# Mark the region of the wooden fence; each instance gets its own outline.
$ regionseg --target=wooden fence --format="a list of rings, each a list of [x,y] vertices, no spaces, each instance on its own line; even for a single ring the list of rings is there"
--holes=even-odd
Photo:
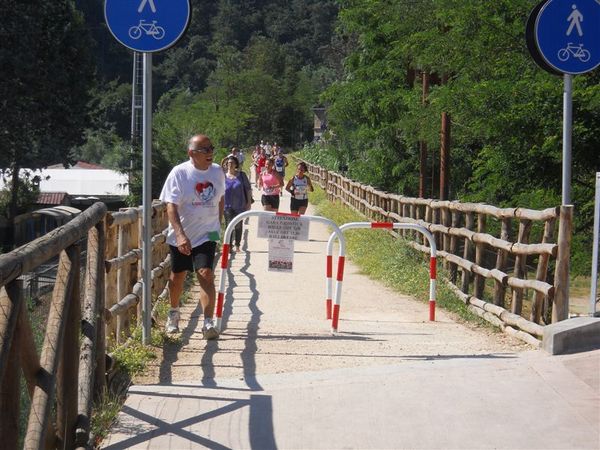
[[[440,256],[449,274],[450,286],[473,312],[510,333],[534,345],[540,346],[544,324],[568,319],[568,291],[570,244],[572,231],[573,206],[566,206],[537,210],[518,208],[499,208],[489,205],[406,197],[378,190],[307,162],[310,175],[325,191],[329,200],[339,201],[372,220],[414,223],[424,226],[434,235]],[[408,231],[403,231],[399,235],[408,238],[407,243],[420,251],[430,254],[425,241]]]
[[[141,316],[135,307],[141,299],[141,208],[133,208],[117,213],[107,213],[105,204],[97,203],[69,223],[36,240],[0,257],[0,440],[3,448],[17,448],[19,436],[20,408],[20,375],[24,377],[31,403],[24,442],[25,449],[56,448],[91,448],[90,421],[93,401],[105,388],[107,341],[120,342],[127,333],[132,318]],[[19,277],[58,256],[59,260],[57,276],[45,324],[38,325],[32,322]],[[166,210],[163,204],[153,206],[152,292],[155,296],[165,288],[170,268],[168,251],[162,231],[167,225]],[[40,355],[36,347],[34,335],[42,327],[44,337]],[[85,267],[79,267],[82,252],[86,254]]]

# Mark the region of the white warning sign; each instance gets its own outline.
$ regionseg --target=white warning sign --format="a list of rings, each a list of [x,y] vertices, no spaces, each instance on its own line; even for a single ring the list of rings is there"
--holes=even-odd
[[[271,215],[267,216],[259,216],[258,224],[257,237],[262,238],[290,240],[308,241],[309,227],[309,221],[301,217],[281,215]]]

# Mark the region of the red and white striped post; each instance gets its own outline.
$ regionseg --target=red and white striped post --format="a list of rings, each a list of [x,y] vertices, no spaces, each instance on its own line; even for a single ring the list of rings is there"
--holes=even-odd
[[[221,270],[218,294],[216,308],[216,328],[221,332],[223,310],[225,301],[226,276],[228,272],[230,248],[229,242],[236,224],[248,217],[253,216],[289,216],[298,217],[305,220],[324,223],[333,229],[333,235],[338,237],[340,244],[340,249],[338,267],[338,280],[335,293],[337,308],[337,313],[339,316],[339,307],[341,296],[341,286],[342,282],[345,253],[345,239],[341,230],[335,223],[329,219],[320,216],[304,215],[301,216],[297,214],[250,210],[237,215],[228,225],[224,233],[221,263]]]
[[[379,222],[353,222],[340,225],[341,232],[350,229],[366,228],[377,229],[409,229],[417,231],[424,235],[428,239],[430,246],[430,277],[429,310],[429,320],[434,322],[435,318],[436,288],[436,247],[435,240],[429,231],[421,225],[405,223]],[[333,330],[337,332],[339,316],[339,305],[336,291],[336,303],[334,307],[332,316],[332,273],[333,275],[332,260],[333,242],[336,234],[332,233],[329,238],[327,245],[326,264],[326,309],[327,319],[333,319],[332,326]],[[338,265],[338,280],[343,279],[344,261],[340,261]]]

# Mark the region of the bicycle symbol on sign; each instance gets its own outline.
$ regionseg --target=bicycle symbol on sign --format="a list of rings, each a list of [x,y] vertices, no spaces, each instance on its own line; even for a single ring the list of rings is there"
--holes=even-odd
[[[161,39],[165,36],[165,32],[164,28],[156,25],[157,21],[147,22],[141,19],[137,26],[132,26],[129,30],[129,36],[133,39],[138,39],[142,36],[142,32],[153,37],[157,40]]]
[[[591,55],[589,51],[583,48],[583,44],[575,45],[572,43],[568,43],[566,48],[563,48],[559,50],[557,55],[559,60],[564,62],[572,56],[582,62],[586,62],[590,59]]]

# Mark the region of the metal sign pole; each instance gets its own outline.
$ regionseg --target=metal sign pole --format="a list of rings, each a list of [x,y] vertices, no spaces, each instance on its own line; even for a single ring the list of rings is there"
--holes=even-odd
[[[563,156],[562,179],[562,205],[571,205],[571,196],[570,192],[571,182],[571,160],[572,138],[572,75],[568,74],[564,74],[563,107]]]
[[[174,45],[184,34],[189,24],[191,13],[190,0],[171,0],[158,4],[153,0],[104,0],[104,14],[108,28],[117,41],[132,50],[143,54],[143,98],[142,103],[143,125],[143,214],[141,240],[142,254],[142,340],[145,345],[150,344],[151,330],[151,312],[152,216],[151,162],[152,140],[152,52],[162,51]],[[134,64],[134,98],[136,88],[137,64]],[[137,102],[133,103],[134,110]]]
[[[598,273],[598,249],[600,229],[599,231],[600,221],[600,172],[596,173],[595,197],[594,220],[593,243],[593,255],[591,277],[590,306],[590,316],[595,316],[596,310],[597,283]]]
[[[152,252],[151,242],[152,234],[151,210],[152,194],[151,190],[152,142],[152,53],[145,52],[143,55],[143,67],[144,71],[143,82],[143,194],[142,253],[142,259],[143,267],[142,271],[143,287],[142,310],[142,342],[146,345],[150,343],[151,329],[151,274]]]

